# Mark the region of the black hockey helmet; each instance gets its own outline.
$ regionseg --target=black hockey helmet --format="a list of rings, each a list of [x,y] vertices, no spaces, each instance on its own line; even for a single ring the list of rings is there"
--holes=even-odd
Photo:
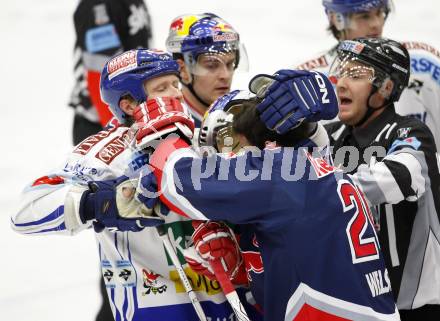
[[[404,88],[408,85],[410,74],[410,59],[408,51],[401,43],[385,38],[359,38],[352,40],[342,41],[337,48],[338,53],[338,57],[331,67],[330,76],[337,75],[346,63],[352,61],[357,61],[367,66],[372,67],[374,74],[371,82],[378,90],[387,78],[391,79],[394,84],[393,90],[388,98],[388,102],[390,103],[398,100]]]

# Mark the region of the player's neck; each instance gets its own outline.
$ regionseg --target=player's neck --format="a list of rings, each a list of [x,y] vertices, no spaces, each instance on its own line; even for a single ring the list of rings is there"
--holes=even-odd
[[[189,107],[202,116],[203,116],[208,108],[203,104],[193,95],[189,89],[184,86],[183,85],[182,92],[185,101],[189,106]]]

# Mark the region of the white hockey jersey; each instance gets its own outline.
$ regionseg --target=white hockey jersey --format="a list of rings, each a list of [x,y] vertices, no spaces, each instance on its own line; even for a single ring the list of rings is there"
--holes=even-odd
[[[404,90],[398,102],[395,104],[396,112],[402,115],[412,115],[425,122],[433,134],[436,144],[437,150],[440,150],[440,52],[434,48],[427,44],[416,42],[402,42],[409,52],[411,60],[411,75],[408,88]],[[327,74],[336,56],[336,46],[332,49],[321,55],[302,64],[296,67],[299,69],[314,70]]]
[[[64,166],[36,180],[24,189],[20,209],[12,218],[12,228],[19,233],[30,235],[59,234],[73,235],[87,228],[92,224],[81,224],[78,211],[81,193],[77,192],[91,180],[100,180],[113,179],[122,175],[133,176],[144,165],[148,162],[149,155],[139,152],[135,152],[127,147],[132,137],[127,127],[120,127],[107,131],[102,131],[82,141],[66,159]],[[160,238],[155,228],[146,228],[140,232],[111,232],[107,230],[96,234],[100,261],[110,303],[116,320],[147,320],[151,321],[168,320],[198,320],[195,312],[180,280],[176,269],[167,255]],[[184,265],[185,270],[208,318],[213,321],[225,321],[236,319],[217,281],[212,281],[193,272],[188,266]],[[169,236],[182,264],[186,264],[179,248],[185,248],[193,231],[191,221],[185,221],[171,212],[166,224]]]

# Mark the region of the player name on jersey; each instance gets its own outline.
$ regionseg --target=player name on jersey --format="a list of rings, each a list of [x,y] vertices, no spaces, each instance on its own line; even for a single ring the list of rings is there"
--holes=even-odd
[[[388,275],[388,271],[385,269],[383,274],[381,270],[377,270],[370,273],[365,274],[365,276],[373,297],[387,293],[391,292],[391,283]]]

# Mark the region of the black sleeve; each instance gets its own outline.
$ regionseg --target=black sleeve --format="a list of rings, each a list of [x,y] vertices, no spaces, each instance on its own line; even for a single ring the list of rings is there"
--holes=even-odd
[[[325,130],[326,130],[329,137],[330,143],[330,145],[334,145],[335,141],[335,140],[332,136],[332,134],[336,132],[339,128],[340,129],[343,124],[339,121],[333,121],[335,122],[331,122],[324,125]]]
[[[74,24],[76,36],[76,44],[81,49],[81,53],[97,54],[110,57],[117,53],[121,47],[121,42],[119,32],[116,27],[115,19],[110,12],[108,0],[81,0],[74,13]],[[116,32],[109,32],[112,30],[116,30]]]
[[[152,35],[150,16],[146,5],[143,0],[108,0],[109,13],[115,26],[116,30],[119,35],[121,42],[124,51],[137,48],[149,48]]]

